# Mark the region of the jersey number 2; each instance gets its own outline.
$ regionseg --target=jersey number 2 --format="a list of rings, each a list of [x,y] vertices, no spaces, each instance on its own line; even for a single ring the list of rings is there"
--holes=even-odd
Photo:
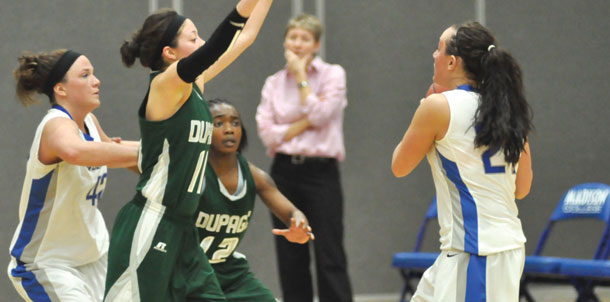
[[[226,238],[219,244],[217,249],[209,260],[210,264],[225,262],[227,257],[231,255],[237,246],[240,238],[234,237],[229,237],[231,238]],[[215,238],[214,236],[208,236],[202,240],[200,245],[206,254],[209,249]]]
[[[501,165],[497,166],[493,166],[491,163],[491,158],[495,153],[492,154],[490,149],[487,149],[482,155],[482,159],[484,166],[485,172],[486,174],[501,173],[505,173],[505,166]]]

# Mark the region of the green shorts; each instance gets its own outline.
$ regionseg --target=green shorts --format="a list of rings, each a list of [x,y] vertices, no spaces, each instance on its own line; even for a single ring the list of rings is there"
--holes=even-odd
[[[275,302],[277,301],[269,289],[258,279],[254,275],[250,270],[249,264],[246,259],[242,254],[235,252],[232,256],[228,257],[225,262],[212,265],[216,273],[217,278],[228,302]]]
[[[135,199],[123,207],[117,216],[111,235],[104,301],[110,302],[119,301],[144,301],[148,302],[189,301],[226,301],[212,268],[199,244],[198,235],[191,217],[174,217],[169,213],[163,211],[161,206]]]

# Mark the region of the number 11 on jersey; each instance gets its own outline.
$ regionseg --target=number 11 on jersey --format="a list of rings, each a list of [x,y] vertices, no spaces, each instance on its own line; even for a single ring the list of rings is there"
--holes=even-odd
[[[202,187],[204,180],[205,169],[207,164],[207,160],[208,154],[207,150],[202,150],[197,162],[195,170],[192,177],[191,181],[187,190],[187,192],[192,193],[196,184],[199,178],[199,184],[197,190],[197,194],[201,194]]]

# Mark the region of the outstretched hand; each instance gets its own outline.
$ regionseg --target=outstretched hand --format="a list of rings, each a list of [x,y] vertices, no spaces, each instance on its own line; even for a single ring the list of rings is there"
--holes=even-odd
[[[297,225],[295,218],[290,219],[291,224],[289,229],[273,229],[272,232],[274,235],[283,236],[290,242],[303,244],[309,241],[310,239],[314,241],[315,237],[310,226],[302,219]]]

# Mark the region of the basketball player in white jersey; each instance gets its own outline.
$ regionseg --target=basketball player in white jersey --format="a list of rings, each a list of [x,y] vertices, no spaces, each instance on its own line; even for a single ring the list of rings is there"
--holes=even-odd
[[[392,170],[396,177],[407,176],[426,155],[432,171],[437,197],[440,229],[441,253],[433,265],[425,272],[411,301],[416,302],[425,301],[454,302],[471,301],[516,302],[519,296],[519,282],[524,262],[524,237],[515,200],[523,198],[529,193],[532,179],[531,159],[527,137],[532,128],[531,110],[524,96],[520,67],[507,51],[498,47],[495,39],[488,29],[474,21],[445,29],[434,53],[434,83],[446,88],[446,92],[431,95],[422,100],[403,138],[393,153]]]
[[[27,301],[101,301],[103,297],[108,245],[108,232],[97,206],[106,184],[107,167],[132,167],[137,164],[138,142],[130,142],[111,139],[104,133],[92,111],[100,105],[99,94],[99,80],[93,75],[93,67],[87,57],[71,50],[57,50],[49,53],[25,54],[19,58],[19,67],[13,72],[17,83],[17,95],[25,106],[35,102],[35,94],[42,93],[48,96],[52,107],[39,124],[29,154],[19,208],[19,223],[10,246],[11,261],[8,268],[9,278],[23,299]]]

